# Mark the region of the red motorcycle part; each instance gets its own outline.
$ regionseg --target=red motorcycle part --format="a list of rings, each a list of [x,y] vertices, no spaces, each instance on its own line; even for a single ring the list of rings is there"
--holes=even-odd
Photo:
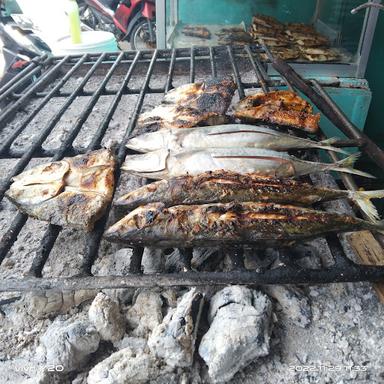
[[[155,4],[151,2],[147,1],[145,1],[144,7],[142,13],[142,15],[146,18],[150,19],[150,20],[154,19],[155,15]]]

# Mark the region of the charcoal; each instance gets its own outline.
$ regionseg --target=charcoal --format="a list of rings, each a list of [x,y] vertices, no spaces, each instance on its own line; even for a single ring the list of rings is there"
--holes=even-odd
[[[230,287],[218,292],[213,299],[213,303],[226,302],[229,303],[219,308],[211,321],[210,327],[207,333],[203,336],[199,348],[199,353],[206,363],[208,367],[208,373],[212,382],[217,383],[227,382],[241,369],[259,357],[268,355],[270,346],[271,319],[272,307],[272,303],[266,295],[257,291],[251,291],[253,296],[251,304],[248,304],[249,291],[244,290],[242,295],[237,294],[240,292],[239,287]],[[241,303],[232,302],[225,297],[237,297]],[[231,294],[227,291],[233,288],[234,292]]]
[[[64,372],[71,372],[81,368],[89,361],[90,355],[98,349],[100,337],[95,327],[87,321],[69,319],[65,321],[59,319],[51,324],[45,333],[41,338],[41,344],[45,347],[46,355],[46,363],[53,366],[62,365]]]
[[[120,311],[119,304],[105,294],[100,292],[96,296],[91,305],[88,313],[90,322],[94,325],[103,340],[108,341],[115,342],[121,339],[125,332],[125,325],[124,318]]]
[[[149,290],[143,290],[137,296],[134,305],[128,309],[126,316],[129,328],[133,329],[132,335],[139,337],[147,337],[161,322],[163,320],[162,309],[163,302],[159,293]]]
[[[278,302],[282,309],[283,315],[296,325],[305,328],[311,323],[312,316],[312,312],[310,303],[308,298],[301,290],[293,286],[271,285],[263,287],[263,291],[273,298]]]
[[[170,367],[188,367],[192,366],[195,347],[196,334],[200,319],[203,299],[203,295],[194,288],[184,294],[176,308],[171,310],[164,318],[163,322],[154,329],[148,340],[148,344],[151,351],[155,356],[164,360]]]

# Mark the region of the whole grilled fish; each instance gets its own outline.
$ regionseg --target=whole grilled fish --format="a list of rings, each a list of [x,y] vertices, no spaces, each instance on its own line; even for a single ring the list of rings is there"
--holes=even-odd
[[[209,171],[223,170],[242,173],[255,173],[260,175],[278,177],[292,177],[312,173],[331,170],[359,175],[367,177],[374,177],[367,173],[350,168],[359,155],[355,154],[333,164],[304,161],[283,152],[253,148],[212,148],[174,153],[166,149],[146,153],[139,155],[128,155],[121,169],[140,176],[156,179],[168,178],[186,175],[196,175]]]
[[[226,121],[226,113],[236,89],[236,85],[231,78],[217,78],[197,83],[186,84],[169,91],[165,96],[161,104],[150,111],[142,113],[138,119],[138,126],[140,130],[148,131],[163,128],[186,128],[195,127],[199,125],[207,125],[220,124]]]
[[[347,153],[341,149],[331,146],[331,144],[336,143],[338,139],[330,139],[318,142],[311,140],[279,132],[269,128],[250,125],[237,124],[192,128],[187,130],[173,129],[162,129],[158,131],[147,133],[131,138],[126,145],[129,148],[139,152],[148,152],[163,149],[169,149],[176,152],[192,149],[203,148],[223,148],[246,147],[269,149],[280,151],[285,151],[291,149],[314,148],[319,148],[342,153]]]
[[[90,231],[93,227],[94,223],[101,217],[112,198],[114,187],[114,176],[115,158],[109,150],[103,149],[85,154],[41,165],[21,173],[13,178],[13,182],[6,194],[9,200],[13,202],[21,211],[33,217],[56,225],[73,227]]]
[[[183,176],[155,182],[143,186],[126,194],[115,201],[114,205],[130,210],[149,203],[161,202],[166,206],[214,203],[218,202],[227,203],[232,201],[243,202],[255,201],[262,202],[297,204],[298,205],[309,206],[317,202],[334,200],[341,198],[347,198],[355,202],[367,215],[373,221],[378,219],[378,214],[370,199],[375,198],[384,198],[384,190],[374,191],[352,191],[321,188],[302,182],[290,179],[279,179],[268,177],[263,177],[256,174],[241,174],[233,172],[217,171],[208,172],[195,176]]]
[[[161,202],[139,207],[109,228],[104,235],[106,239],[113,242],[120,242],[133,246],[152,246],[169,248],[176,247],[193,247],[198,246],[209,247],[244,244],[262,248],[291,245],[297,241],[311,239],[329,233],[364,229],[375,230],[383,230],[383,224],[374,224],[349,216],[330,213],[295,206],[264,203],[245,202],[238,203],[195,205],[180,205],[167,208]]]

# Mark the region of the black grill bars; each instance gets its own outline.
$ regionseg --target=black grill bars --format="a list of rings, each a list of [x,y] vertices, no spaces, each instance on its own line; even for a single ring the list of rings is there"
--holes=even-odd
[[[136,95],[136,102],[132,114],[126,117],[127,122],[117,150],[117,161],[120,166],[128,152],[124,145],[135,127],[137,118],[142,109],[145,97],[152,94],[163,94],[175,86],[176,72],[186,77],[184,83],[196,81],[199,66],[201,76],[232,75],[237,83],[239,97],[244,98],[246,89],[261,88],[266,92],[273,87],[289,85],[299,88],[297,83],[291,83],[287,73],[279,78],[272,79],[267,76],[265,63],[260,60],[260,47],[233,47],[199,48],[94,54],[49,58],[43,57],[31,63],[9,83],[2,87],[0,97],[3,108],[0,113],[0,133],[7,131],[0,145],[0,159],[13,159],[15,165],[2,181],[0,187],[0,203],[9,186],[12,177],[24,170],[35,157],[56,160],[99,148],[120,103],[125,95]],[[364,266],[353,263],[345,254],[337,236],[330,236],[327,241],[335,261],[331,267],[314,270],[303,268],[285,258],[286,263],[269,270],[245,270],[242,252],[231,250],[225,251],[230,257],[233,270],[229,272],[196,272],[191,270],[191,249],[180,249],[183,259],[183,272],[150,275],[141,273],[142,249],[134,249],[129,275],[123,276],[92,276],[91,269],[98,255],[101,240],[108,218],[106,214],[97,224],[94,231],[87,235],[80,269],[75,277],[42,278],[42,271],[62,228],[48,223],[27,275],[20,279],[5,279],[0,282],[0,291],[15,291],[45,289],[60,289],[113,288],[153,286],[226,284],[321,283],[348,281],[384,281],[384,267]],[[13,148],[13,143],[26,129],[31,122],[54,97],[63,100],[55,115],[47,120],[29,147],[22,149]],[[43,144],[63,115],[82,97],[86,100],[85,106],[73,122],[71,128],[58,148],[46,149]],[[103,96],[109,96],[112,100],[86,148],[76,149],[74,143],[95,106]],[[0,243],[0,263],[4,260],[28,219],[24,214],[17,213],[2,237]],[[103,79],[93,91],[86,89],[93,75],[103,71]],[[140,71],[141,67],[146,67],[140,86],[130,86],[134,72]],[[339,110],[335,105],[331,105],[320,92],[324,92],[319,83],[314,83],[319,95],[335,113]],[[109,82],[119,72],[123,72],[117,88],[109,88]],[[160,70],[164,76],[164,86],[156,87],[150,83],[158,78]],[[25,116],[10,129],[16,114],[23,110]],[[79,73],[78,81],[68,90],[67,84]],[[351,178],[344,178],[348,188],[356,188]],[[121,173],[118,169],[115,176],[117,185]],[[357,135],[348,135],[352,139],[356,139]],[[243,79],[246,72],[249,79]]]

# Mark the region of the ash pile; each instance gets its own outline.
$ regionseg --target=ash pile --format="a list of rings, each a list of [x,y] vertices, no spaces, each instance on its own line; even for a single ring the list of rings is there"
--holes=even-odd
[[[383,309],[369,284],[360,283],[319,287],[280,286],[249,287],[236,285],[225,287],[202,286],[198,288],[109,289],[68,292],[47,291],[23,294],[20,300],[6,304],[6,297],[3,293],[0,368],[1,375],[5,383],[85,383],[90,384],[127,383],[211,383],[298,382],[302,383],[323,382],[379,382],[383,375],[381,361],[384,352],[380,342],[383,336],[382,321]],[[163,251],[146,248],[142,260],[144,273],[183,268],[183,255],[176,251],[168,255]],[[93,269],[94,275],[123,274],[129,267],[133,251],[124,248],[98,260]],[[229,270],[233,268],[231,259],[212,250],[196,248],[193,255],[191,267],[202,270]],[[261,259],[246,253],[244,268],[264,267],[272,262],[275,266],[282,262],[278,253],[270,250]],[[317,244],[318,253],[303,247],[300,262],[315,269],[321,264],[321,244]],[[341,367],[336,371],[330,367]]]

